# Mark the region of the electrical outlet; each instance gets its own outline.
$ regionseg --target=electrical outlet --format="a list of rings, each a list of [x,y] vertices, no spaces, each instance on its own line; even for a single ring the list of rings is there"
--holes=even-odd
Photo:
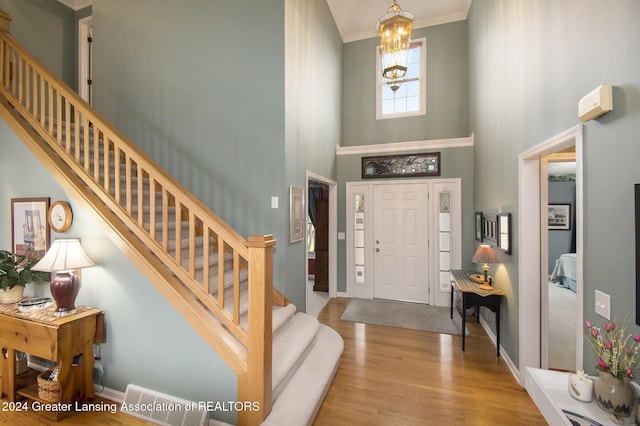
[[[93,344],[92,347],[93,355],[95,359],[99,358],[100,354],[100,348],[98,344]]]
[[[611,316],[610,307],[610,297],[609,295],[595,289],[595,312],[603,317],[609,321]]]

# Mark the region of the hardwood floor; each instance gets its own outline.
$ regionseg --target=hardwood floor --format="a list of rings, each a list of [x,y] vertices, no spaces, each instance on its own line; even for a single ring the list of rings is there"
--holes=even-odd
[[[519,386],[502,359],[495,356],[495,348],[480,324],[473,321],[467,323],[471,335],[466,338],[466,352],[461,352],[461,337],[411,330],[355,323],[339,320],[350,299],[332,299],[319,315],[319,320],[337,330],[343,336],[345,347],[339,370],[314,423],[318,426],[401,425],[547,425],[544,419],[524,389]],[[30,411],[20,413],[0,411],[0,424],[25,426],[60,425],[139,425],[150,424],[123,413],[95,412],[78,413],[57,423]]]
[[[349,322],[339,320],[351,299],[331,299],[319,315],[319,320],[338,331],[344,339],[345,347],[338,372],[316,419],[315,425],[503,425],[543,425],[547,424],[528,394],[517,382],[502,359],[495,356],[495,347],[480,324],[474,321],[466,322],[471,335],[466,337],[466,351],[461,352],[461,337],[427,332]]]

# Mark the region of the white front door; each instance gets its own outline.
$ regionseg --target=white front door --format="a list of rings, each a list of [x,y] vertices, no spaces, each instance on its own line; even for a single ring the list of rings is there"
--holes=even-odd
[[[400,184],[374,185],[374,251],[373,255],[374,277],[374,298],[407,301],[425,303],[429,303],[428,284],[428,222],[428,210],[427,206],[428,188],[427,183],[404,183]]]

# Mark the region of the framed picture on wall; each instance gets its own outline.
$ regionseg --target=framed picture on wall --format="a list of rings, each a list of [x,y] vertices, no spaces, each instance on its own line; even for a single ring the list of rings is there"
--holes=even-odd
[[[290,242],[292,243],[302,240],[304,236],[304,228],[306,216],[304,208],[303,188],[290,187]]]
[[[483,241],[483,213],[481,212],[476,212],[475,215],[475,237],[476,241],[481,242]]]
[[[571,204],[548,204],[548,230],[571,230]]]
[[[25,255],[29,257],[38,259],[44,256],[50,245],[50,231],[47,216],[50,200],[49,198],[15,198],[11,200],[12,244],[13,253]]]

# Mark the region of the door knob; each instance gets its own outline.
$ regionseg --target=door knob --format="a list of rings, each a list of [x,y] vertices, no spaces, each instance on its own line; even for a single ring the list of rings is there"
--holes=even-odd
[[[376,244],[380,244],[379,240],[376,240]]]
[[[375,249],[376,252],[380,252],[380,249],[378,248]]]

